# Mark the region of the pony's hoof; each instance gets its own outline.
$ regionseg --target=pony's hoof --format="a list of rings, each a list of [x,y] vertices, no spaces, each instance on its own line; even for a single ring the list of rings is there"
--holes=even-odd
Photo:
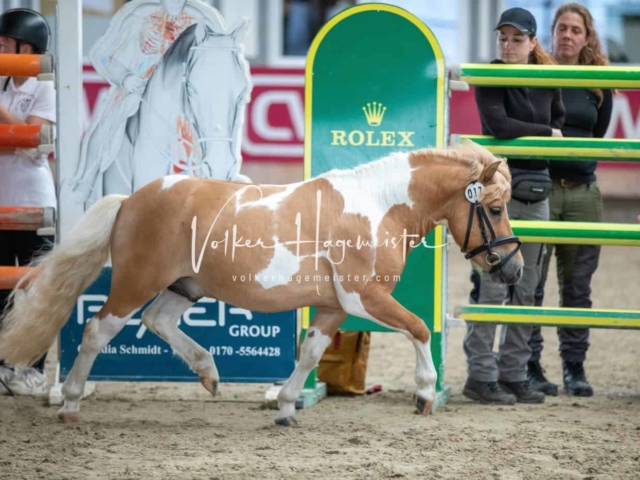
[[[82,423],[81,415],[77,412],[70,412],[68,413],[58,413],[59,418],[63,424],[77,424]]]
[[[212,396],[216,396],[218,388],[218,381],[214,381],[209,377],[199,376],[199,380],[206,390],[210,392]]]
[[[298,424],[297,420],[293,417],[286,417],[284,418],[278,418],[275,420],[275,424],[279,426],[290,427],[294,427],[298,425]]]
[[[433,402],[422,398],[422,397],[417,396],[415,401],[416,409],[416,413],[427,416],[431,414],[431,410]]]

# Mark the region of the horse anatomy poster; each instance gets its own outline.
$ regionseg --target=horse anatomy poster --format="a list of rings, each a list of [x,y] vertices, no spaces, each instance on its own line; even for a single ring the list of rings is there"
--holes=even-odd
[[[110,88],[98,106],[82,140],[80,154],[77,159],[62,158],[61,220],[60,237],[62,241],[86,209],[106,195],[117,193],[129,195],[150,182],[172,173],[225,180],[250,181],[241,174],[241,137],[247,104],[251,98],[252,84],[242,42],[250,22],[245,18],[230,28],[215,9],[198,0],[136,0],[126,3],[113,17],[106,32],[91,49],[90,58],[97,72],[110,83]],[[271,313],[252,312],[209,298],[202,298],[176,320],[179,328],[214,356],[222,382],[270,382],[287,379],[296,364],[296,310]],[[185,363],[175,359],[171,348],[157,336],[149,333],[140,321],[147,304],[136,312],[120,333],[103,348],[91,371],[90,380],[181,381],[199,381]],[[105,303],[110,293],[112,269],[109,261],[100,276],[79,298],[60,336],[60,379],[66,379],[74,364],[86,324]]]
[[[90,52],[90,58],[95,68],[111,85],[83,138],[79,161],[70,185],[74,199],[87,209],[101,197],[113,193],[130,194],[151,181],[169,174],[177,174],[236,181],[249,181],[240,171],[242,162],[240,144],[246,104],[250,99],[252,84],[242,42],[250,24],[246,18],[230,29],[218,11],[198,0],[135,0],[125,4],[113,17],[105,34],[95,43]]]

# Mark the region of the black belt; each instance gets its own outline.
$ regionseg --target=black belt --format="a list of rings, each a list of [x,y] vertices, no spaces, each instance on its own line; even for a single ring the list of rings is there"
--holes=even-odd
[[[574,188],[583,185],[591,183],[592,182],[588,182],[579,180],[569,180],[562,178],[564,179],[559,179],[554,182],[559,183],[562,188]]]

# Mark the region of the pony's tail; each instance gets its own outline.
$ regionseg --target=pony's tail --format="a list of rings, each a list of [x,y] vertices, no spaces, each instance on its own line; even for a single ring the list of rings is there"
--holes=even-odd
[[[9,297],[0,329],[0,358],[10,365],[20,367],[34,364],[47,351],[70,316],[77,299],[88,286],[97,278],[109,256],[109,248],[111,233],[123,201],[128,197],[121,195],[109,195],[96,202],[74,227],[65,240],[50,251],[34,259],[29,266],[36,268],[24,277],[20,281]],[[23,284],[27,286],[21,291]]]

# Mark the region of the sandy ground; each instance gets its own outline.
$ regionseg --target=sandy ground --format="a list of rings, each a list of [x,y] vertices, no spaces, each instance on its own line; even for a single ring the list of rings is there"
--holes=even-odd
[[[428,418],[413,414],[411,396],[413,389],[414,349],[403,336],[392,334],[373,334],[367,383],[384,385],[384,392],[357,398],[328,398],[309,410],[297,412],[301,427],[287,430],[273,425],[274,411],[261,407],[267,385],[222,385],[220,397],[211,398],[199,384],[98,383],[96,392],[82,403],[83,425],[65,426],[58,423],[55,408],[35,399],[0,397],[0,479],[43,478],[173,478],[180,479],[203,478],[358,478],[623,479],[640,478],[640,331],[593,330],[586,370],[597,394],[591,398],[548,397],[545,405],[504,407],[476,405],[460,395],[467,371],[462,347],[463,327],[449,331],[446,381],[453,393],[450,403]],[[600,267],[594,279],[594,303],[596,307],[640,309],[640,249],[627,247],[604,247]],[[450,255],[450,312],[455,304],[466,302],[469,287],[466,262],[452,249]],[[552,381],[562,382],[555,330],[546,327],[543,363]],[[609,209],[607,220],[632,222],[637,212],[631,209]],[[556,305],[557,295],[550,281],[546,305]]]

